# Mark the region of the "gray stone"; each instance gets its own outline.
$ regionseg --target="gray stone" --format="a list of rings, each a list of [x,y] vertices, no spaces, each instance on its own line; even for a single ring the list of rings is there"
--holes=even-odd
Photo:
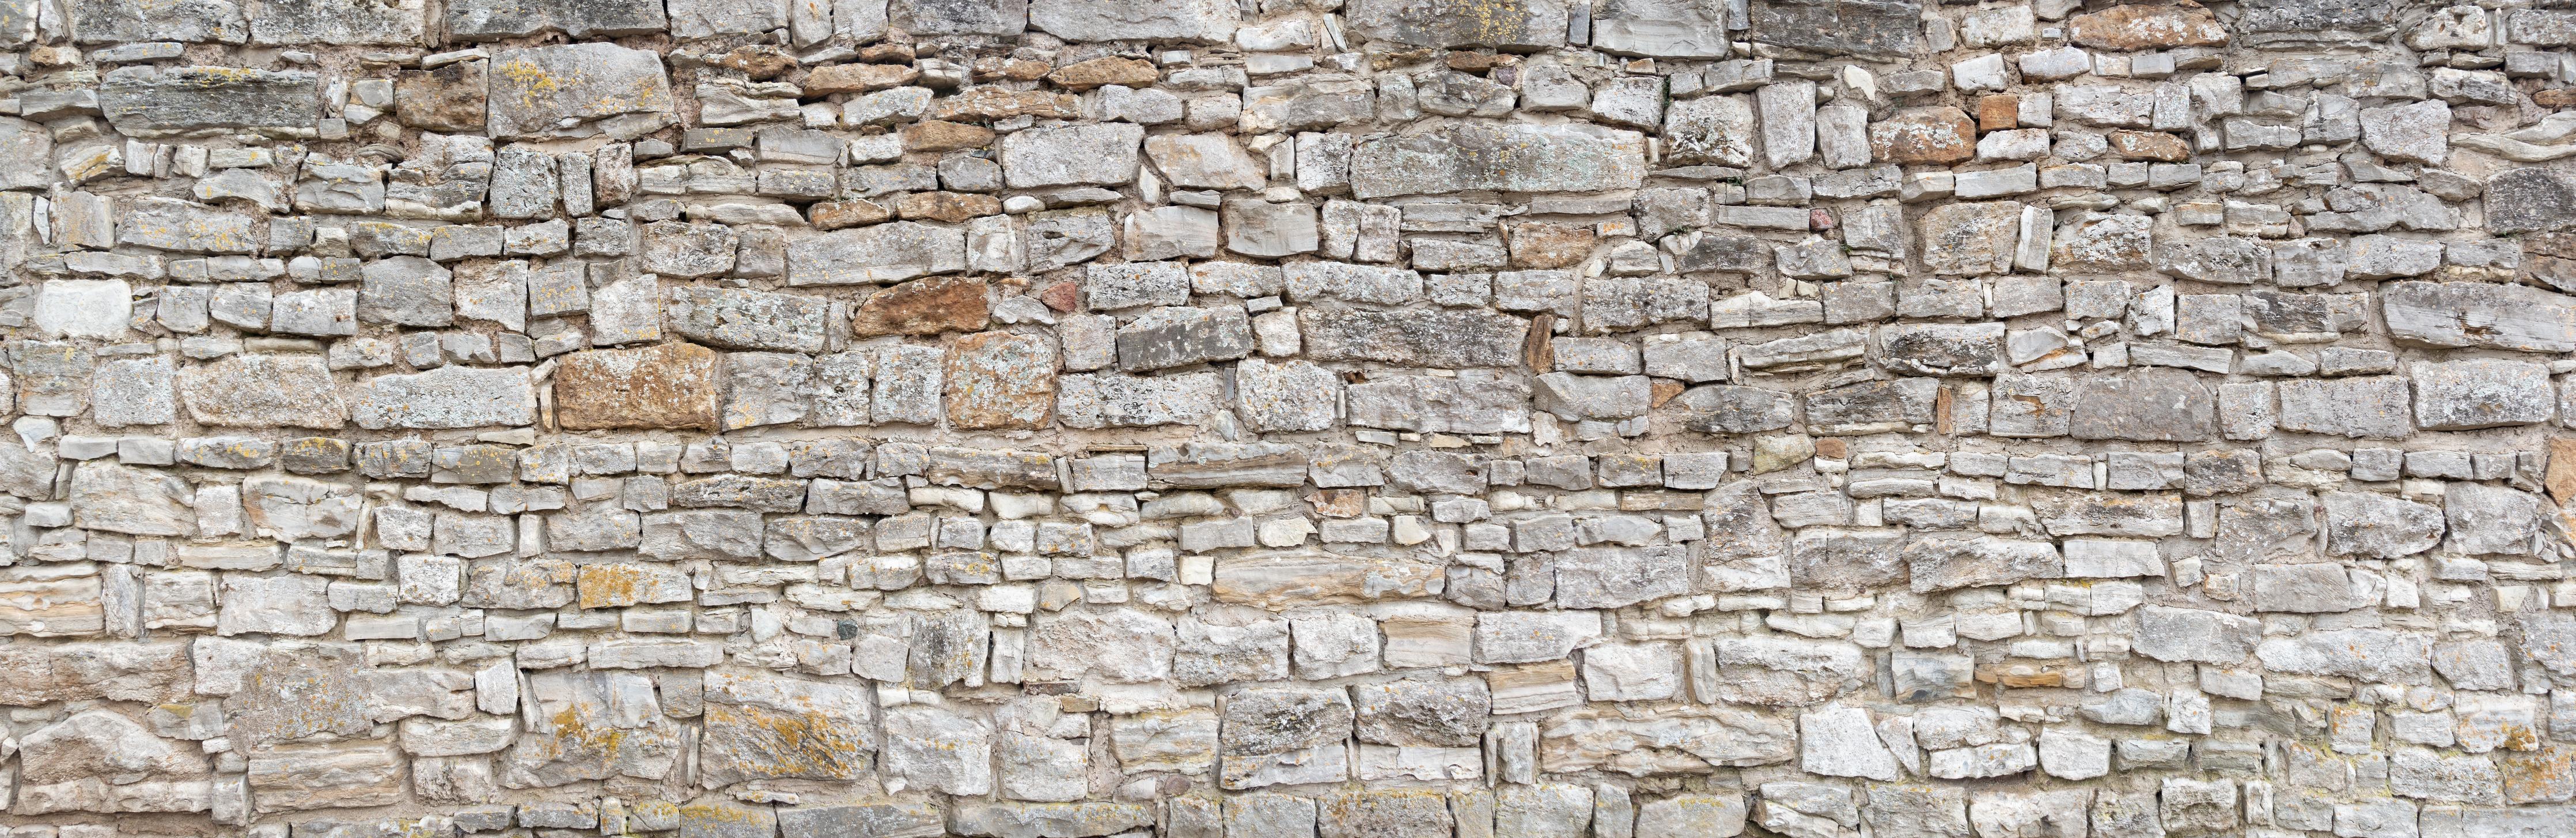
[[[903,221],[842,231],[796,240],[789,245],[786,256],[788,285],[795,286],[887,283],[927,275],[954,273],[967,270],[966,234],[960,229]]]
[[[446,367],[410,375],[384,375],[370,379],[353,390],[349,403],[351,419],[365,429],[448,429],[492,426],[515,427],[533,424],[538,403],[534,389],[523,370]]]
[[[2150,368],[2110,377],[2088,377],[2078,385],[2069,422],[2069,434],[2078,439],[2112,439],[2154,441],[2203,441],[2216,434],[2215,400],[2209,389],[2188,372],[2169,368]]]
[[[1000,143],[1000,160],[1007,183],[1014,189],[1075,185],[1117,185],[1131,182],[1135,177],[1144,127],[1131,124],[1105,124],[1024,130],[1008,135]]]
[[[1509,0],[1493,6],[1478,6],[1443,0],[1412,2],[1405,0],[1361,0],[1350,13],[1351,28],[1367,38],[1425,47],[1445,48],[1486,47],[1519,50],[1548,48],[1564,44],[1568,30],[1569,4],[1563,0]]]
[[[2410,366],[2410,378],[2414,387],[2416,427],[2427,430],[2464,430],[2548,422],[2554,414],[2556,398],[2546,368],[2536,363],[2494,359],[2474,359],[2448,362],[2419,362]]]
[[[605,43],[582,43],[498,51],[492,59],[489,128],[495,138],[589,137],[603,134],[626,140],[665,126],[675,105],[659,54]]]
[[[1583,125],[1541,126],[1502,126],[1459,124],[1408,135],[1365,141],[1358,146],[1351,163],[1354,194],[1363,199],[1419,194],[1438,194],[1482,190],[1518,192],[1574,192],[1635,188],[1644,177],[1644,141],[1638,133]]]
[[[322,116],[321,90],[315,74],[299,71],[278,72],[217,67],[176,67],[128,66],[109,71],[99,80],[98,107],[120,134],[149,137],[213,129],[292,132],[313,130]]]

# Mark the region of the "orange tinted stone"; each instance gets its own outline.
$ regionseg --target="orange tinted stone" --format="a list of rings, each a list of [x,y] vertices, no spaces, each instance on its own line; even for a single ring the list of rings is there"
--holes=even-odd
[[[556,423],[568,430],[628,428],[713,428],[717,426],[720,385],[716,372],[718,353],[706,347],[684,343],[668,343],[640,349],[583,351],[565,355],[553,376]]]
[[[911,281],[879,291],[860,305],[853,318],[852,335],[864,337],[887,335],[933,335],[951,331],[968,332],[983,329],[989,319],[986,283],[980,280],[952,277],[940,277]]]

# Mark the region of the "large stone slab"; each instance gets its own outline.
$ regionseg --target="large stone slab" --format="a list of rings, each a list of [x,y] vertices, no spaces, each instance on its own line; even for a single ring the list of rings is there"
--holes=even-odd
[[[282,426],[334,430],[344,425],[349,412],[321,355],[233,355],[205,364],[189,366],[180,372],[179,395],[192,420],[205,425],[261,428]]]
[[[1568,31],[1570,3],[1565,0],[1357,0],[1348,13],[1353,30],[1370,39],[1434,48],[1489,47],[1518,50],[1546,48],[1563,45]]]
[[[1362,199],[1421,194],[1438,194],[1482,190],[1510,192],[1580,192],[1636,188],[1645,175],[1644,136],[1634,132],[1578,124],[1553,126],[1453,124],[1409,134],[1362,142],[1353,155],[1351,174],[1354,193]]]
[[[717,371],[718,352],[694,344],[674,343],[633,350],[593,350],[565,355],[553,376],[556,422],[568,429],[657,428],[716,428],[720,387]]]
[[[580,43],[497,51],[491,60],[489,132],[499,139],[609,136],[627,140],[666,125],[676,105],[659,53],[604,43]]]

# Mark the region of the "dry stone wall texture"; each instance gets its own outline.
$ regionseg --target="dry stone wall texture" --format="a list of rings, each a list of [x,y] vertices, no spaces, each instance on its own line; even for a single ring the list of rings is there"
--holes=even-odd
[[[2576,10],[2564,2],[1651,0],[0,0],[0,678],[0,836],[1086,838],[2535,838],[2576,834],[2576,431]]]

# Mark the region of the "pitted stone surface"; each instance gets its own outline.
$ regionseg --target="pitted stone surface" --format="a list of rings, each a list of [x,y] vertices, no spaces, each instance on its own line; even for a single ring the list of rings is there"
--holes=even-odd
[[[1889,0],[0,0],[0,603],[0,832],[10,838],[620,836],[703,838],[2189,838],[2555,838],[2576,815],[2576,141],[2576,14],[2554,4],[1925,2]]]

